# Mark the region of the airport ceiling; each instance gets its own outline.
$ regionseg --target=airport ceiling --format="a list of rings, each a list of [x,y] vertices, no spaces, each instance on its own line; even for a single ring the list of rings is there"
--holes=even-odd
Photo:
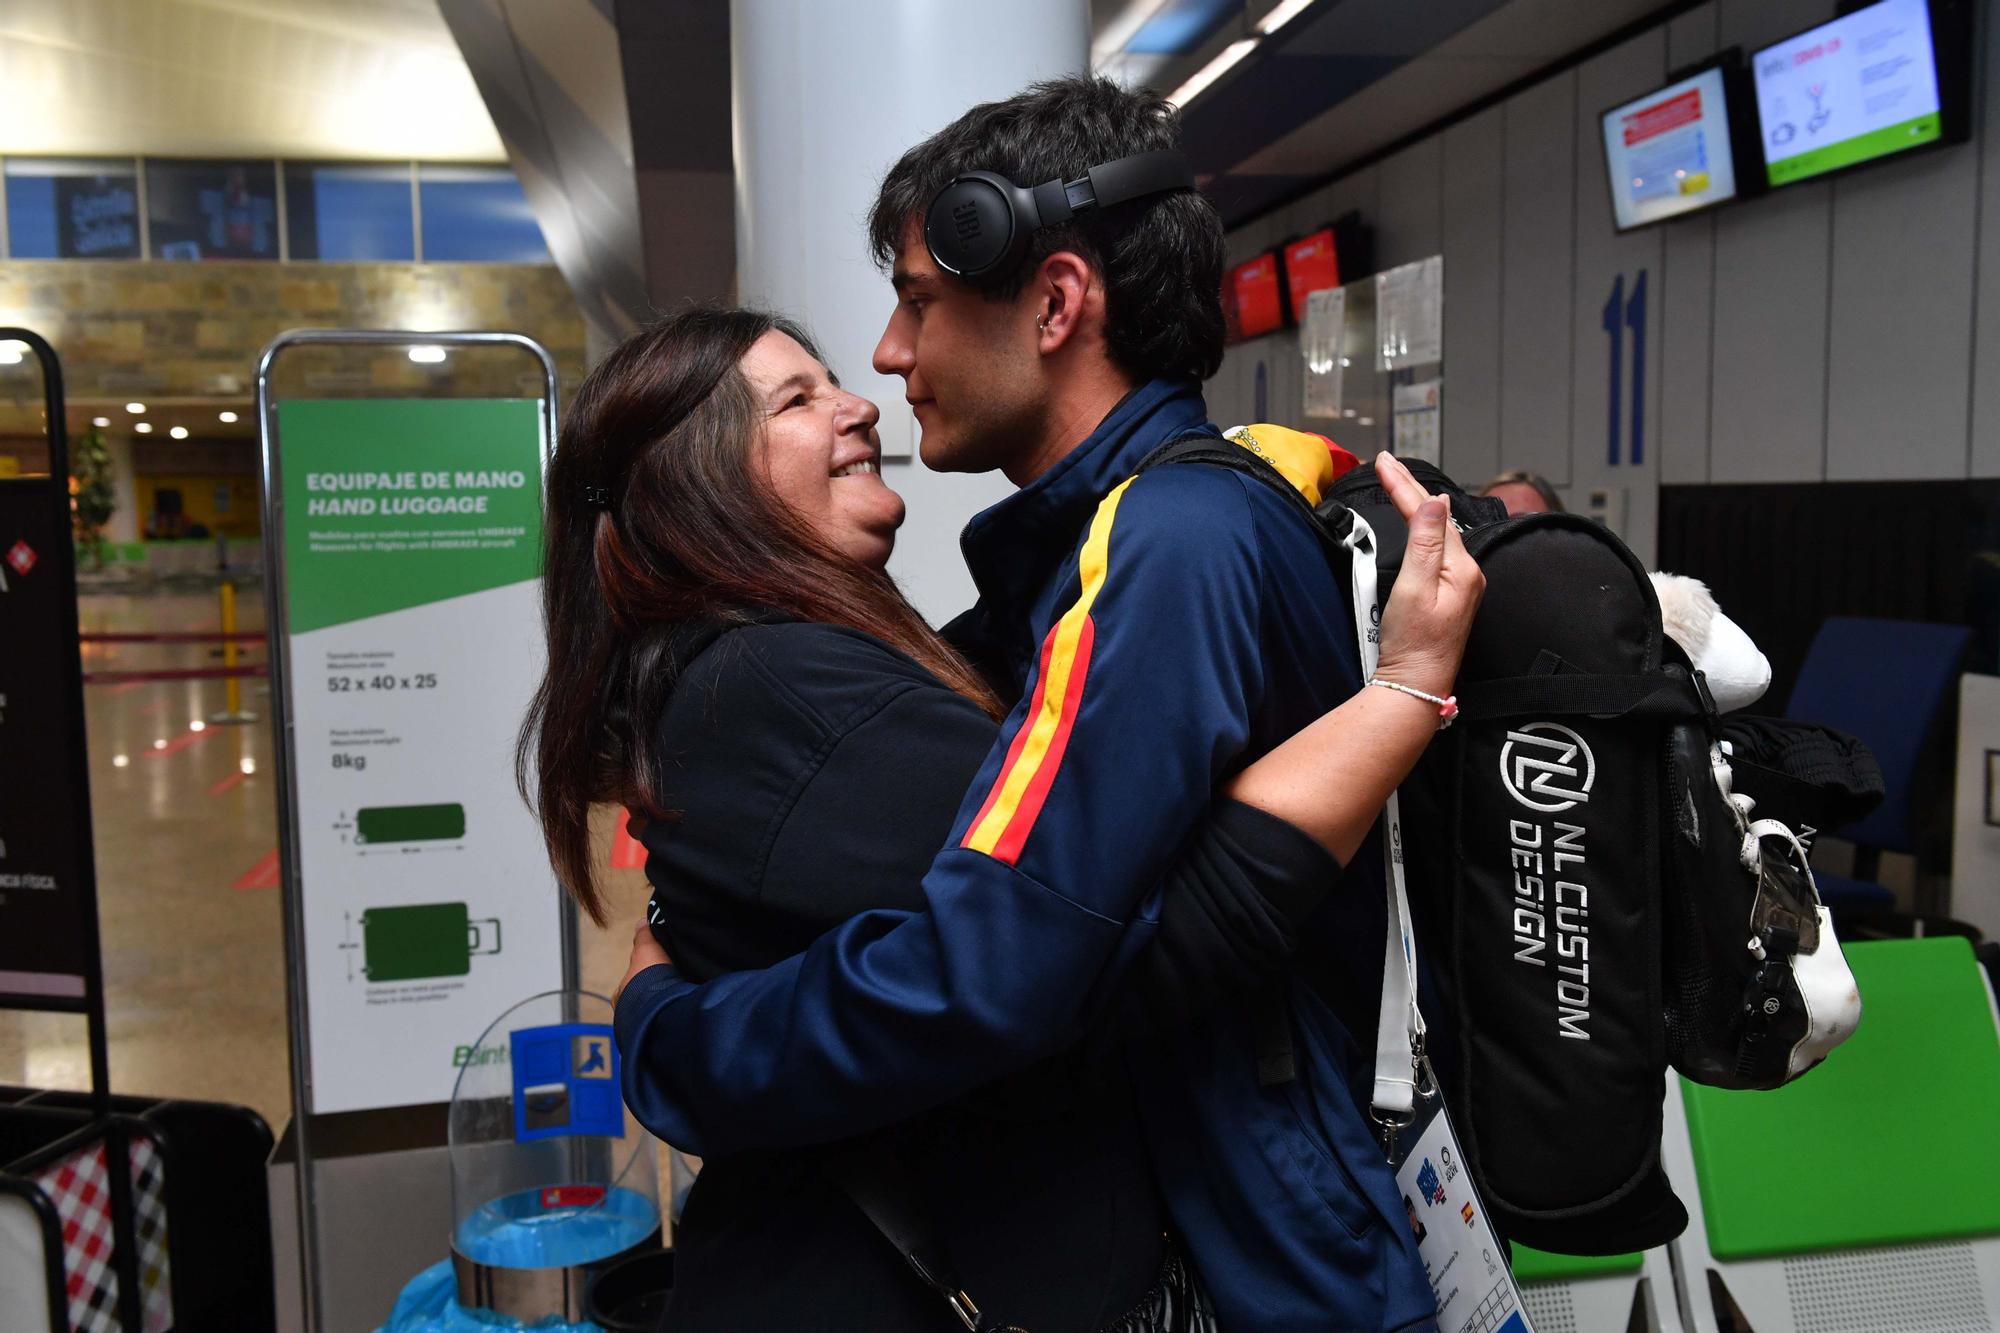
[[[1199,174],[1230,224],[1245,222],[1384,147],[1643,20],[1686,6],[1652,0],[1316,0],[1184,108],[1185,140]],[[1241,38],[1255,33],[1258,20],[1280,6],[1272,0],[1092,0],[1096,65],[1124,79],[1171,91]]]
[[[497,161],[506,157],[500,139],[434,0],[0,0],[0,87],[7,91],[0,117],[0,153],[277,157],[394,160]]]
[[[0,153],[217,155],[409,160],[498,160],[508,155],[435,0],[0,0],[0,84],[9,94],[0,122]],[[1199,171],[1231,223],[1243,222],[1399,139],[1673,4],[1652,0],[1315,0],[1186,108],[1186,135]],[[1254,28],[1279,0],[1091,0],[1096,65],[1122,78],[1170,90]],[[613,13],[615,0],[588,0],[598,11]]]

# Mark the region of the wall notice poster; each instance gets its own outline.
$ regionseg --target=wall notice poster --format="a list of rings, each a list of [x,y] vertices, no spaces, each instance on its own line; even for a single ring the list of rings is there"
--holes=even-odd
[[[1306,299],[1301,348],[1304,361],[1304,413],[1309,417],[1338,418],[1342,413],[1344,383],[1345,289],[1337,287],[1312,291]]]
[[[1376,276],[1378,351],[1376,369],[1383,373],[1407,366],[1435,363],[1442,360],[1443,256],[1434,256],[1384,271]]]
[[[314,1113],[446,1101],[453,1090],[458,1053],[510,1004],[563,984],[560,902],[537,825],[514,786],[514,738],[543,664],[539,595],[542,404],[533,400],[287,401],[278,407],[294,793]]]
[[[46,477],[0,480],[0,787],[0,1000],[85,999],[89,913],[94,910],[86,874],[89,851],[78,820],[84,756],[74,752],[72,683],[76,646],[62,643],[68,632],[64,606],[76,596],[63,559],[71,539]]]
[[[1441,379],[1434,378],[1426,381],[1395,385],[1393,393],[1393,451],[1401,459],[1420,459],[1437,465],[1441,460]]]

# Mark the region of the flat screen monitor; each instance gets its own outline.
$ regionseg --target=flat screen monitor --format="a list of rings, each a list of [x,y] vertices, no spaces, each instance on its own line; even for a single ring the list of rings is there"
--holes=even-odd
[[[1760,134],[1769,185],[1782,186],[1965,135],[1959,108],[1969,71],[1969,43],[1954,39],[1957,0],[1882,0],[1757,51],[1752,60]]]
[[[1285,321],[1279,257],[1276,251],[1268,251],[1236,267],[1229,273],[1229,286],[1235,298],[1238,332],[1242,338],[1256,337],[1282,327]]]
[[[1662,221],[1729,201],[1738,195],[1737,169],[1731,129],[1729,87],[1723,66],[1715,65],[1602,113],[1601,126],[1616,227],[1621,231]]]
[[[1331,225],[1287,245],[1284,250],[1284,264],[1291,309],[1296,320],[1303,320],[1307,299],[1311,292],[1341,286],[1340,266],[1335,231]]]

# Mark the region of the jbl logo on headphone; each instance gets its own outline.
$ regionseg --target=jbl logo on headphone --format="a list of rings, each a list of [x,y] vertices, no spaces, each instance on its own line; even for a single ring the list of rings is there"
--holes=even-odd
[[[967,243],[978,238],[982,230],[977,208],[974,203],[967,201],[954,207],[951,216],[960,243]]]

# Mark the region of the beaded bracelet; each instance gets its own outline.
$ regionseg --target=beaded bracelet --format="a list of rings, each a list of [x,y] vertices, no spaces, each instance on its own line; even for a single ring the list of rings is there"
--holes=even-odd
[[[1367,685],[1393,690],[1422,700],[1437,706],[1440,720],[1438,730],[1448,729],[1458,717],[1459,706],[1456,696],[1440,697],[1397,682],[1378,677],[1367,680]]]

